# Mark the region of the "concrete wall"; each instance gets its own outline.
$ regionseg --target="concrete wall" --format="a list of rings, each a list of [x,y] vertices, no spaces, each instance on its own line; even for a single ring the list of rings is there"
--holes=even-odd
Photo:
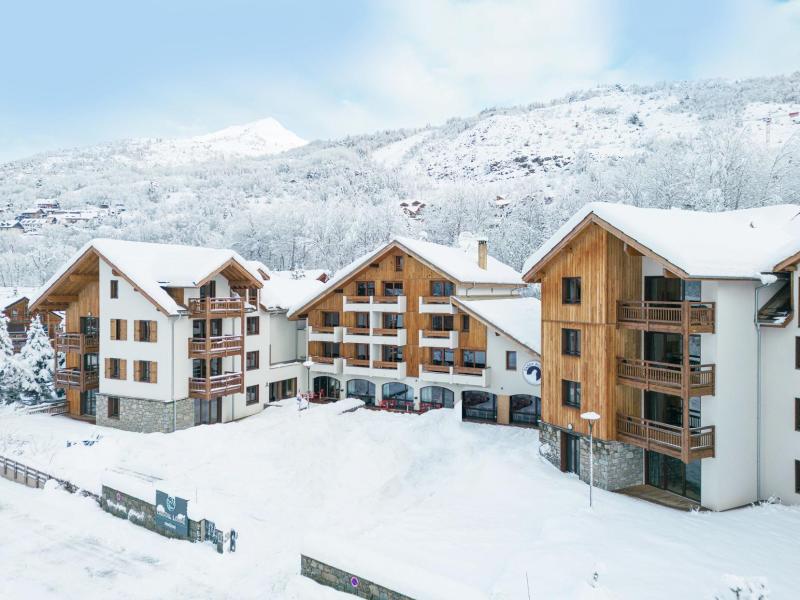
[[[800,397],[800,372],[795,365],[795,338],[800,336],[798,325],[798,294],[799,287],[798,272],[792,272],[794,288],[794,316],[784,328],[762,327],[762,353],[763,369],[762,398],[762,483],[761,488],[762,498],[775,497],[788,504],[800,504],[800,495],[795,492],[794,460],[800,460],[800,432],[795,431],[795,398]],[[760,292],[760,299],[763,304],[773,293],[768,288]]]

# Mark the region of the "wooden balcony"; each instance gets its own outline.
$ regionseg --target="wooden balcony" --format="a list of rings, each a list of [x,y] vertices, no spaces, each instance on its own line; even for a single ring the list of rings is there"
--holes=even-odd
[[[189,397],[194,398],[205,399],[209,400],[218,397],[243,392],[243,373],[227,373],[222,375],[196,378],[195,377],[189,378]]]
[[[655,332],[696,333],[713,333],[715,329],[715,302],[687,302],[643,301],[619,301],[617,305],[617,320],[618,324],[625,327]]]
[[[423,381],[484,387],[489,386],[489,368],[481,368],[457,366],[422,364],[419,369],[419,379]]]
[[[424,314],[456,314],[457,310],[455,306],[451,304],[450,297],[448,296],[420,296],[418,301],[419,305],[419,313]]]
[[[698,459],[713,457],[715,452],[715,426],[682,428],[681,427],[628,415],[617,414],[617,439],[622,442],[671,456],[686,462]]]
[[[655,391],[678,396],[683,396],[684,384],[688,383],[688,392],[690,396],[698,396],[715,395],[715,365],[691,365],[688,369],[684,369],[682,365],[635,359],[617,358],[617,382],[623,384],[649,391]]]
[[[87,370],[83,370],[75,368],[69,368],[65,369],[57,369],[55,375],[55,387],[62,388],[75,389],[82,392],[98,388],[99,384],[99,372],[97,369]]]
[[[189,358],[222,357],[241,354],[243,346],[243,338],[240,336],[220,336],[208,338],[192,338],[188,340],[188,350]]]
[[[68,332],[62,332],[57,334],[55,341],[54,348],[56,352],[70,352],[82,354],[87,353],[94,353],[99,351],[99,336],[95,334],[88,334]]]
[[[222,298],[215,297],[211,298],[195,298],[189,299],[188,306],[188,310],[190,318],[233,318],[242,317],[245,312],[245,300],[240,297]]]

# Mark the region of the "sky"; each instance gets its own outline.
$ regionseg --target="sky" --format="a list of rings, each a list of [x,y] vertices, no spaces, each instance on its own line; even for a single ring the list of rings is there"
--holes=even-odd
[[[114,0],[11,0],[4,2],[0,24],[0,162],[43,151],[132,137],[188,137],[271,116],[305,139],[324,139],[401,127],[418,127],[476,113],[486,107],[531,103],[604,83],[649,83],[673,79],[738,78],[786,73],[800,69],[800,0],[310,0],[297,1],[253,0]]]

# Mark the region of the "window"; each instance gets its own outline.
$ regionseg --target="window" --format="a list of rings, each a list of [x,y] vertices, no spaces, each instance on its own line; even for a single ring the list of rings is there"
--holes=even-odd
[[[800,460],[795,460],[795,492],[800,494]]]
[[[122,375],[121,360],[117,358],[108,358],[106,374],[106,378],[111,379],[123,379]]]
[[[258,316],[251,316],[246,318],[246,335],[258,335],[260,330],[260,322]]]
[[[248,386],[246,389],[246,405],[250,405],[257,404],[259,400],[259,385],[252,386]]]
[[[270,402],[294,397],[296,394],[296,386],[297,380],[295,378],[284,380],[270,383]]]
[[[446,281],[431,281],[431,295],[438,297],[448,297],[454,295],[454,286],[452,282]]]
[[[121,319],[110,319],[110,339],[123,341],[127,340],[127,320]]]
[[[439,366],[454,366],[454,350],[441,348],[431,348],[431,364]]]
[[[383,318],[383,328],[388,329],[402,329],[404,326],[404,315],[401,313],[384,313]]]
[[[404,269],[404,256],[400,255],[398,255],[394,257],[395,272],[402,272]]]
[[[339,326],[339,312],[323,312],[323,325],[326,327],[335,327]]]
[[[199,291],[200,295],[200,298],[211,298],[216,297],[216,282],[212,280],[206,284],[200,287]]]
[[[134,361],[134,380],[138,382],[151,383],[157,383],[157,363],[152,361]]]
[[[80,394],[80,409],[81,415],[96,417],[96,390],[89,390]]]
[[[99,329],[99,321],[98,317],[86,316],[80,316],[80,332],[86,335],[98,335]]]
[[[435,331],[452,331],[454,327],[453,315],[431,315],[431,329]]]
[[[795,398],[795,431],[800,431],[800,398]]]
[[[403,296],[403,282],[384,282],[384,296]]]
[[[573,356],[580,356],[580,330],[563,328],[562,331],[562,354]]]
[[[359,312],[355,314],[355,327],[360,328],[370,328],[370,317],[369,313],[365,312]]]
[[[795,352],[795,365],[796,369],[800,369],[800,337],[796,337]]]
[[[135,322],[134,341],[149,342],[157,342],[157,321],[137,320]]]
[[[506,369],[515,371],[517,368],[517,355],[516,351],[506,351]]]
[[[469,332],[470,328],[470,320],[468,315],[462,315],[461,324],[461,328],[462,332]]]
[[[372,281],[361,281],[356,283],[356,296],[375,296],[375,283]]]
[[[562,380],[562,404],[569,407],[580,408],[581,394],[581,386],[579,382],[577,382],[566,380]]]
[[[107,399],[107,417],[110,419],[119,419],[120,401],[118,397],[111,397],[110,395]]]
[[[340,348],[339,343],[329,342],[322,342],[322,347],[323,351],[322,356],[332,358],[338,358],[340,355]]]
[[[259,368],[259,351],[251,351],[246,353],[246,370],[254,370]]]
[[[388,362],[394,362],[398,363],[403,361],[403,347],[397,346],[382,346],[383,350],[383,361]]]
[[[562,278],[562,304],[580,304],[581,300],[581,277],[568,277],[566,278]]]
[[[369,360],[369,344],[357,343],[359,344],[355,344],[355,354],[354,358],[358,360]]]
[[[119,298],[118,297],[118,280],[110,280],[110,298],[115,299]]]
[[[464,367],[479,368],[486,368],[486,351],[470,350],[462,350],[462,362]]]

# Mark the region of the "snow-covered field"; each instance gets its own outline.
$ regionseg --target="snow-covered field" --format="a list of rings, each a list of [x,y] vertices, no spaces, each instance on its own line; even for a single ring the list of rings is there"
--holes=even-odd
[[[367,411],[340,412],[355,400],[297,412],[289,401],[241,422],[195,428],[174,434],[134,434],[90,426],[61,417],[25,416],[0,407],[0,452],[97,492],[104,468],[121,467],[163,477],[184,489],[192,488],[208,516],[240,531],[238,552],[219,556],[209,546],[168,540],[102,512],[92,501],[56,489],[34,490],[0,479],[0,564],[4,570],[0,598],[267,598],[297,600],[346,598],[298,577],[300,552],[316,538],[372,552],[372,564],[383,565],[387,579],[403,581],[403,565],[455,581],[496,600],[527,599],[526,573],[533,598],[597,599],[626,598],[735,598],[728,589],[735,578],[766,582],[772,599],[795,598],[798,583],[800,508],[769,505],[721,513],[682,513],[611,493],[597,492],[593,511],[587,508],[587,487],[574,477],[560,473],[539,457],[537,431],[461,423],[453,410],[439,410],[420,416]],[[66,443],[98,434],[102,436],[98,444],[66,447]]]

